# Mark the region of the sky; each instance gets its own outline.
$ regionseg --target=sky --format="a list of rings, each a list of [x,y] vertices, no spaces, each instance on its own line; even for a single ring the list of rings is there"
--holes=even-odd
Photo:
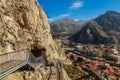
[[[120,12],[120,0],[38,0],[38,1],[46,13],[47,13],[48,17],[48,21],[51,22],[55,21],[56,20],[60,20],[66,18],[70,18],[76,20],[85,20],[87,21],[97,17],[98,16],[105,13],[105,12],[109,10],[113,10],[119,12]]]

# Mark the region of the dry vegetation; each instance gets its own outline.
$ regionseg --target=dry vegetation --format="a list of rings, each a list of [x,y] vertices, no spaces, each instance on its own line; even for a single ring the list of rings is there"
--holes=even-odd
[[[76,67],[72,65],[65,65],[64,68],[68,74],[71,79],[74,80],[80,79],[81,77],[85,76],[85,73],[84,72],[80,70]]]

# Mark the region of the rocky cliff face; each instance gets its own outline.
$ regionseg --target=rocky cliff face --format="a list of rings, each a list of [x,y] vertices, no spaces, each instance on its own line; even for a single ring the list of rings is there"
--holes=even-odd
[[[50,30],[49,24],[48,24],[46,15],[42,8],[39,5],[37,1],[38,0],[0,0],[0,54],[5,54],[7,53],[16,51],[26,49],[28,48],[29,49],[32,51],[37,50],[35,49],[40,50],[44,49],[45,58],[49,61],[54,59],[58,59],[60,58],[57,52],[57,48],[58,49],[55,42],[53,41]],[[18,71],[14,73],[13,73],[6,77],[1,80],[41,80],[42,78],[42,74],[41,76],[42,71],[45,72],[44,70],[40,71],[41,70],[36,71]],[[36,53],[39,54],[41,53]]]
[[[43,47],[46,51],[45,54],[48,60],[49,59],[53,59],[58,58],[58,53],[57,53],[55,44],[51,36],[49,24],[48,24],[46,15],[42,9],[39,5],[36,0],[0,0],[0,54],[4,54],[10,52],[11,52],[28,48],[32,50],[37,49],[43,49]]]

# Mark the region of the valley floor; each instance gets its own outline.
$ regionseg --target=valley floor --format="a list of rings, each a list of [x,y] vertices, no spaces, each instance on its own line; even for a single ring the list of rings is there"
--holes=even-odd
[[[70,51],[69,49],[66,54],[67,58],[71,59],[74,65],[77,66],[78,66],[83,70],[87,72],[88,72],[89,76],[89,77],[88,76],[88,74],[86,77],[82,76],[84,77],[81,79],[80,78],[76,79],[72,79],[75,80],[86,80],[86,79],[82,79],[85,78],[89,78],[90,77],[91,78],[92,76],[93,79],[92,80],[119,80],[120,78],[120,68],[114,65],[114,66],[104,61],[99,60],[90,58],[90,57],[85,56],[81,55],[80,56],[80,51],[79,54],[76,54],[77,51],[73,50]],[[91,80],[90,79],[87,79],[87,80]],[[70,74],[69,72],[68,74]],[[75,73],[74,75],[76,75]]]

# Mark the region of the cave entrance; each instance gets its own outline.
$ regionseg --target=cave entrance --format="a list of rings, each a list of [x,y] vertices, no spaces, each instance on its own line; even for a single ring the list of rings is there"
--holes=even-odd
[[[37,58],[41,56],[45,59],[46,59],[46,49],[44,48],[40,48],[42,49],[32,49],[31,51],[33,55]]]

